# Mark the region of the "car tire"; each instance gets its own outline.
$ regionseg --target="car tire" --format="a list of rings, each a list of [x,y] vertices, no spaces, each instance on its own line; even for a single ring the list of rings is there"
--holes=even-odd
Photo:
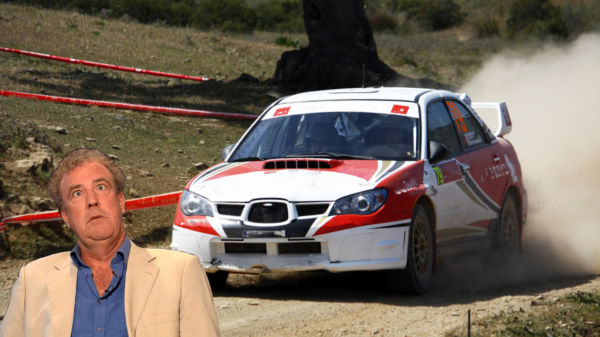
[[[508,192],[505,197],[500,211],[500,215],[494,239],[494,246],[502,258],[509,258],[514,256],[520,251],[520,231],[517,207],[513,196]]]
[[[229,273],[228,271],[221,271],[221,270],[214,273],[206,273],[211,289],[213,292],[222,290],[226,283]]]
[[[405,269],[391,270],[386,271],[386,277],[389,288],[393,293],[412,294],[419,295],[424,294],[430,283],[432,278],[434,251],[434,245],[431,225],[425,208],[418,203],[413,210],[413,217],[410,225],[409,234],[407,261]]]

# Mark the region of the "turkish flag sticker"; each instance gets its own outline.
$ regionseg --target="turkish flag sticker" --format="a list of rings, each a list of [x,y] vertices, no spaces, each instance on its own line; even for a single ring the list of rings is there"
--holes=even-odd
[[[274,117],[278,116],[287,115],[291,107],[287,107],[285,108],[281,108],[276,110],[274,114]]]
[[[408,113],[409,108],[408,106],[398,105],[393,105],[393,107],[391,111],[391,113],[397,113],[405,115]]]

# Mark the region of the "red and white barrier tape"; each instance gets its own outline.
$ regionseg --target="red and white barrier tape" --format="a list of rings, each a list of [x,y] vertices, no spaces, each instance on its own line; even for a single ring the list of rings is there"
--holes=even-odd
[[[0,47],[0,51],[12,53],[45,59],[62,62],[102,68],[120,71],[142,74],[182,79],[196,81],[207,81],[212,80],[209,78],[199,77],[184,75],[161,72],[121,66],[99,63],[95,62],[63,57],[26,51],[15,49]]]
[[[181,191],[159,195],[139,198],[126,201],[126,210],[128,211],[152,208],[177,204],[182,193]],[[14,224],[28,222],[44,222],[62,220],[59,211],[48,211],[39,213],[18,215],[4,218],[0,220],[0,231],[5,229],[6,224]]]
[[[72,98],[56,96],[44,95],[16,92],[5,90],[0,90],[0,96],[12,97],[35,100],[47,101],[71,104],[91,105],[96,106],[135,110],[177,114],[184,115],[206,117],[224,118],[231,119],[236,119],[255,120],[258,116],[252,115],[218,112],[214,112],[199,110],[152,106],[146,105],[112,102],[111,102]]]

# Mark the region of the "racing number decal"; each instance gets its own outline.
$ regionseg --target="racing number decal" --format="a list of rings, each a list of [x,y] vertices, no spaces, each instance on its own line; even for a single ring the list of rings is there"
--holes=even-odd
[[[450,109],[454,119],[455,120],[457,124],[458,130],[463,132],[467,132],[467,128],[465,123],[460,112],[456,106],[453,102],[446,102],[447,105]]]
[[[444,184],[444,180],[442,172],[439,166],[433,166],[432,168],[434,171],[436,175],[437,180],[437,184],[440,185]]]

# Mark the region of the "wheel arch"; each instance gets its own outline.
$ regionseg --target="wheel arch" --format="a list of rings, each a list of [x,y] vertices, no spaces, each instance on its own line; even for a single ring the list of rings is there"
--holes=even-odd
[[[436,236],[437,224],[437,217],[434,203],[433,202],[430,197],[426,195],[421,195],[415,204],[415,206],[420,204],[424,207],[430,222],[432,234],[433,248],[433,267],[432,274],[436,274],[437,264],[437,240]]]
[[[515,202],[517,210],[517,215],[519,226],[519,251],[521,252],[523,251],[522,242],[523,220],[523,211],[522,207],[523,203],[518,187],[514,185],[508,186],[508,188],[503,199],[506,198],[506,195],[511,195]]]

